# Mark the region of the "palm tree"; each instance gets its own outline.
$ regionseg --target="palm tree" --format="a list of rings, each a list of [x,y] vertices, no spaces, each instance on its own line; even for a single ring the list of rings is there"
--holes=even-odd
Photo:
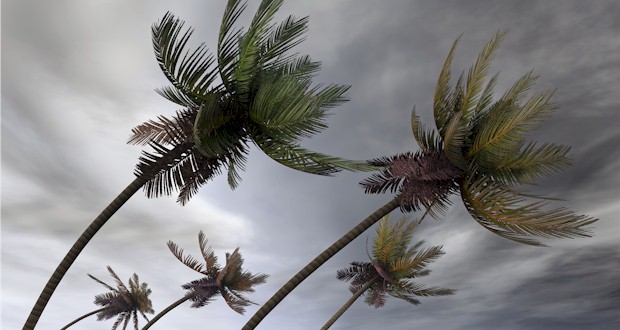
[[[353,295],[326,323],[321,329],[326,330],[362,295],[366,294],[365,302],[377,308],[384,306],[386,294],[406,301],[416,305],[421,303],[413,296],[440,296],[453,294],[455,290],[435,287],[427,288],[411,281],[412,279],[428,275],[431,270],[425,269],[428,264],[444,254],[441,245],[422,250],[420,248],[424,241],[419,242],[409,247],[413,233],[420,222],[407,221],[404,217],[394,225],[390,225],[389,219],[387,215],[381,220],[377,229],[372,248],[372,257],[370,262],[352,262],[351,267],[342,269],[337,272],[337,279],[351,282],[349,289]]]
[[[497,100],[493,102],[493,89],[498,75],[493,76],[483,88],[489,65],[505,33],[498,32],[486,45],[475,63],[469,70],[465,81],[462,73],[453,89],[450,84],[451,62],[460,37],[454,43],[440,73],[434,96],[434,117],[437,131],[424,127],[413,109],[411,120],[413,135],[421,150],[372,160],[368,164],[383,167],[382,171],[361,182],[367,193],[397,192],[395,198],[373,213],[309,263],[267,301],[245,325],[244,330],[252,329],[287,295],[300,283],[331,257],[381,218],[398,207],[405,212],[422,210],[436,217],[450,205],[449,196],[458,192],[470,215],[485,228],[502,237],[521,243],[538,246],[544,245],[530,237],[558,238],[591,237],[585,227],[597,220],[563,208],[548,209],[548,197],[529,195],[517,190],[517,186],[534,183],[540,178],[566,168],[570,164],[567,155],[570,147],[548,143],[525,142],[525,135],[557,109],[551,101],[552,91],[542,92],[525,100],[525,95],[537,79],[532,70],[517,80],[514,85]],[[528,196],[536,201],[528,201]]]
[[[230,308],[242,315],[245,311],[245,307],[255,303],[242,295],[247,292],[254,292],[254,286],[265,282],[269,275],[261,274],[255,275],[242,269],[243,260],[238,248],[231,254],[226,253],[226,266],[222,267],[217,263],[217,259],[205,236],[201,230],[199,236],[199,244],[205,264],[201,263],[191,256],[184,256],[184,250],[170,240],[168,246],[173,255],[186,266],[206,276],[182,286],[187,291],[186,295],[173,303],[157,315],[144,326],[143,330],[150,328],[154,323],[171,310],[188,300],[194,302],[190,307],[197,308],[202,307],[209,303],[216,295],[221,295]]]
[[[320,62],[313,61],[307,56],[287,55],[288,50],[303,41],[302,35],[307,29],[308,17],[297,19],[291,16],[277,26],[269,24],[283,0],[263,0],[246,33],[231,29],[246,5],[237,0],[229,0],[223,18],[217,45],[217,64],[212,68],[214,60],[203,44],[191,52],[184,49],[192,33],[191,29],[183,31],[183,22],[168,13],[152,27],[153,45],[156,58],[164,74],[172,85],[156,91],[164,97],[184,107],[171,119],[162,116],[134,128],[129,143],[150,145],[154,152],[143,152],[135,171],[136,179],[116,197],[86,229],[60,263],[48,281],[27,319],[24,329],[32,330],[61,279],[89,241],[117,210],[143,186],[148,198],[179,192],[178,202],[184,206],[202,185],[228,167],[228,181],[233,190],[240,181],[239,171],[244,169],[249,142],[253,143],[274,160],[293,169],[320,175],[330,175],[341,170],[373,170],[368,164],[341,159],[304,149],[299,144],[300,140],[318,133],[327,127],[325,120],[327,110],[348,100],[343,96],[350,86],[336,85],[311,87],[312,77],[320,68]],[[222,81],[215,85],[217,76]]]
[[[138,330],[138,312],[147,322],[149,321],[145,313],[153,314],[152,303],[148,296],[152,293],[146,283],[140,283],[138,275],[134,274],[129,280],[129,288],[127,288],[109,265],[107,268],[117,285],[117,289],[89,274],[87,275],[110,290],[109,292],[96,296],[94,303],[103,307],[92,312],[86,314],[69,323],[60,330],[66,329],[83,319],[92,315],[97,314],[97,320],[107,320],[115,317],[117,318],[111,329],[114,330],[123,322],[123,330],[127,328],[129,321],[133,318],[134,329]]]

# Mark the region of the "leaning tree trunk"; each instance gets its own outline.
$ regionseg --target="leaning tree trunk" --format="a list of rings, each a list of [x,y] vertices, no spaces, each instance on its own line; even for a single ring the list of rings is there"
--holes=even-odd
[[[75,324],[83,319],[84,319],[90,316],[98,313],[105,310],[106,309],[105,307],[88,313],[81,316],[76,319],[63,327],[61,330],[64,330]]]
[[[365,292],[374,284],[376,280],[371,280],[362,287],[349,299],[347,301],[323,326],[320,330],[325,330],[329,329],[334,322],[338,320],[359,297]]]
[[[143,330],[149,329],[153,324],[170,311],[178,306],[188,300],[193,296],[191,295],[187,295],[182,298],[176,301],[166,308],[159,313],[145,325],[142,329]]]
[[[267,314],[271,312],[279,302],[283,299],[296,287],[311,274],[334,255],[360,235],[380,219],[391,212],[399,206],[399,199],[395,198],[374,212],[347,233],[313,260],[294,276],[269,299],[252,317],[244,326],[241,330],[247,330],[254,329],[262,320]]]
[[[22,330],[33,330],[37,323],[50,298],[60,281],[81,252],[91,239],[121,206],[126,202],[145,184],[157,175],[160,171],[168,169],[168,165],[177,161],[188,148],[188,144],[180,144],[175,147],[158,160],[147,172],[140,175],[123,190],[96,218],[80,236],[60,263],[46,284],[35,304]]]

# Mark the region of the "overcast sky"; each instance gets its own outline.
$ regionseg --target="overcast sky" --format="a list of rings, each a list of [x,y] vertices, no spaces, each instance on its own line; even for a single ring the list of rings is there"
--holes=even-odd
[[[510,30],[490,70],[501,71],[496,94],[500,94],[530,68],[541,76],[535,90],[557,88],[555,99],[561,108],[532,135],[538,140],[572,145],[573,167],[529,190],[567,199],[557,204],[601,219],[592,228],[594,238],[551,240],[547,248],[524,246],[495,236],[476,223],[458,200],[441,221],[425,221],[414,237],[443,247],[447,254],[431,265],[433,273],[421,283],[458,289],[454,296],[422,298],[419,307],[392,298],[378,311],[359,300],[336,322],[332,329],[599,329],[616,329],[620,324],[620,105],[620,1],[411,1],[346,0],[288,1],[277,14],[278,22],[289,15],[310,16],[308,39],[295,50],[324,63],[316,82],[350,84],[350,102],[332,110],[328,129],[303,145],[314,150],[351,159],[369,159],[417,149],[410,132],[409,117],[413,104],[424,121],[431,124],[433,91],[440,68],[455,37],[464,33],[454,61],[456,72],[467,68],[498,28]],[[2,221],[1,225],[2,329],[20,329],[49,276],[81,232],[131,180],[141,147],[126,144],[131,128],[160,115],[170,116],[179,108],[152,91],[167,84],[153,56],[149,27],[169,10],[195,28],[192,44],[204,41],[214,51],[225,1],[50,1],[16,0],[2,2]],[[58,287],[39,322],[39,329],[57,329],[78,316],[97,308],[91,301],[106,289],[86,276],[87,272],[111,284],[105,266],[110,265],[125,282],[134,272],[152,288],[154,309],[159,311],[183,295],[180,285],[201,277],[175,260],[164,244],[170,239],[198,257],[197,234],[203,229],[220,259],[239,245],[249,271],[271,275],[249,298],[261,304],[305,264],[392,196],[364,194],[358,183],[368,175],[345,173],[329,178],[297,172],[274,162],[253,147],[239,188],[231,192],[224,175],[208,183],[184,208],[175,203],[176,196],[148,200],[140,191],[109,221],[88,245]],[[348,284],[335,279],[336,270],[355,260],[366,261],[365,237],[373,237],[374,226],[303,283],[261,322],[260,329],[318,329],[349,297]],[[199,326],[214,329],[239,329],[259,307],[253,305],[244,316],[235,313],[219,298],[197,311],[186,303],[161,319],[157,329],[187,329]],[[92,317],[76,325],[74,329],[109,329],[114,321],[98,322]],[[251,0],[239,26],[247,26],[260,1]]]

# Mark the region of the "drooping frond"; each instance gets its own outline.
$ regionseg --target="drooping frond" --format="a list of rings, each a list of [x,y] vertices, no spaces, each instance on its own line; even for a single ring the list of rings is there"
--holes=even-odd
[[[222,296],[231,309],[238,313],[243,315],[245,311],[245,307],[250,305],[253,303],[235,294],[231,291],[224,288],[221,293]]]
[[[354,261],[349,268],[341,269],[337,271],[337,279],[344,281],[349,281],[357,277],[370,272],[374,265],[370,262],[360,262]]]
[[[204,306],[211,302],[215,297],[215,295],[220,294],[221,292],[220,288],[210,276],[207,276],[189,283],[182,285],[182,288],[189,291],[187,294],[190,295],[190,300],[193,302],[191,306],[193,308],[199,308]]]
[[[540,146],[534,142],[530,142],[523,148],[501,163],[494,164],[493,172],[492,173],[494,178],[506,184],[512,185],[517,184],[530,184],[543,177],[549,176],[565,169],[570,165],[570,161],[567,155],[570,149],[569,146],[558,145],[550,143],[544,143]]]
[[[403,296],[419,296],[429,297],[430,296],[442,296],[455,294],[456,290],[452,289],[445,288],[431,287],[427,288],[423,285],[408,280],[404,280],[398,282],[391,286],[391,290],[387,293],[403,300]]]
[[[203,274],[208,275],[208,269],[204,270],[204,265],[199,262],[193,257],[190,255],[184,256],[184,250],[172,241],[167,241],[167,245],[169,249],[176,258],[185,265],[190,268],[198,272]]]
[[[167,145],[173,145],[183,141],[189,142],[192,136],[193,126],[196,117],[197,111],[189,109],[184,109],[176,112],[176,114],[171,120],[164,116],[158,116],[158,121],[150,120],[132,129],[132,135],[128,141],[128,144],[134,144],[145,145],[151,142]]]
[[[250,110],[250,118],[270,134],[286,140],[298,142],[302,138],[310,137],[326,128],[324,120],[328,108],[336,106],[348,100],[344,95],[350,86],[338,85],[330,85],[321,89],[319,85],[310,89],[310,79],[302,78],[292,75],[286,75],[270,82],[266,82],[259,87]]]
[[[412,111],[411,120],[412,132],[415,139],[420,148],[424,151],[430,151],[439,150],[443,149],[443,144],[439,136],[435,136],[435,131],[426,127],[420,120],[415,111],[415,105]]]
[[[256,136],[254,141],[259,148],[268,156],[277,162],[293,169],[308,173],[329,176],[334,173],[344,170],[355,171],[368,171],[377,169],[373,166],[370,166],[364,162],[353,161],[310,151],[296,144],[292,144],[287,141],[279,141],[266,136]]]
[[[461,194],[464,204],[471,215],[484,227],[494,233],[505,238],[521,243],[539,246],[544,245],[528,237],[535,236],[546,238],[554,237],[561,238],[586,237],[592,236],[583,228],[597,220],[584,215],[578,215],[565,208],[547,209],[548,202],[540,201],[528,203],[525,198],[515,194],[500,184],[487,180],[483,178],[473,182],[467,181],[462,185]]]
[[[169,89],[159,90],[160,94],[172,101],[189,107],[201,104],[201,97],[207,93],[215,80],[217,71],[211,68],[215,58],[208,54],[205,44],[201,45],[191,53],[184,49],[193,31],[189,29],[183,32],[184,22],[175,18],[173,14],[169,12],[152,27],[152,36],[155,55],[162,71],[167,78],[180,93],[173,92]]]

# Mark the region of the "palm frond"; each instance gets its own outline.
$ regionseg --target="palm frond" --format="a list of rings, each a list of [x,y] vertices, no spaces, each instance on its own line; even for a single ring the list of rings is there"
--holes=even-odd
[[[221,79],[227,90],[233,91],[235,82],[233,74],[236,68],[236,61],[238,60],[239,52],[238,42],[241,35],[241,29],[238,29],[232,32],[232,27],[243,11],[246,7],[246,2],[241,3],[241,0],[229,0],[225,9],[219,33],[217,50],[218,56],[218,68]]]
[[[424,297],[433,296],[442,296],[455,294],[456,290],[452,289],[445,288],[431,287],[427,288],[422,285],[409,281],[404,281],[400,281],[391,286],[390,290],[388,290],[388,294],[393,295],[400,298],[400,296],[405,295],[426,296]]]
[[[428,266],[428,264],[434,261],[444,254],[442,250],[442,246],[434,246],[418,252],[417,254],[413,256],[405,254],[400,254],[400,256],[391,260],[390,271],[392,273],[397,277],[402,277],[414,271],[414,272],[421,271]]]
[[[470,123],[473,116],[473,110],[476,109],[476,105],[482,99],[478,99],[490,64],[494,56],[494,53],[501,43],[506,33],[498,31],[490,41],[486,44],[475,63],[469,70],[468,73],[462,110],[463,112],[463,119],[467,125]]]
[[[205,272],[209,273],[215,270],[219,270],[220,267],[217,263],[217,258],[214,253],[213,249],[208,244],[208,240],[206,236],[202,230],[201,230],[198,235],[200,251],[205,261]]]
[[[264,44],[264,49],[261,55],[264,64],[264,68],[268,69],[272,67],[278,67],[285,63],[289,62],[291,58],[282,56],[291,49],[303,42],[305,38],[301,37],[308,29],[307,25],[309,20],[308,16],[298,19],[293,16],[289,16],[274,30],[272,30],[267,33],[268,37]]]
[[[500,158],[504,157],[519,147],[523,140],[523,135],[534,128],[541,122],[548,117],[550,113],[556,109],[555,105],[550,102],[553,92],[547,92],[541,93],[529,99],[525,104],[521,104],[523,96],[533,84],[536,78],[531,71],[519,79],[501,98],[491,106],[489,111],[480,118],[475,128],[475,134],[472,146],[467,155],[474,156],[484,162],[484,157],[491,158],[493,154]]]
[[[444,126],[446,126],[453,114],[453,110],[450,106],[450,94],[451,88],[450,84],[451,76],[451,63],[453,59],[455,50],[461,37],[460,35],[453,44],[445,61],[439,76],[434,95],[434,102],[433,106],[434,112],[434,116],[436,127],[442,137],[443,137]]]
[[[122,281],[118,276],[113,270],[110,266],[107,266],[107,269],[110,274],[115,281],[117,285],[117,287],[125,292],[129,292],[128,288],[126,287]]]
[[[467,181],[462,185],[461,194],[464,204],[471,215],[485,228],[500,236],[518,242],[538,246],[544,245],[528,236],[537,236],[545,238],[555,237],[559,238],[588,237],[592,236],[583,227],[592,224],[596,219],[583,215],[578,215],[566,208],[546,209],[548,202],[537,201],[527,203],[525,199],[505,188],[500,184],[483,179],[472,182]]]
[[[308,173],[329,176],[334,173],[344,170],[355,171],[369,171],[377,169],[361,161],[353,161],[310,151],[296,144],[292,144],[286,141],[279,141],[266,136],[256,136],[254,141],[261,150],[271,158],[277,162],[293,169]]]
[[[565,169],[570,166],[570,161],[567,155],[570,149],[569,146],[558,145],[550,143],[544,143],[540,146],[534,142],[530,142],[510,158],[501,163],[495,165],[493,169],[493,177],[508,185],[521,184],[530,184],[543,177],[548,176]]]
[[[155,55],[162,71],[175,88],[182,92],[183,96],[170,94],[168,90],[162,90],[162,95],[174,102],[187,106],[201,104],[201,97],[206,94],[212,84],[215,80],[217,71],[210,66],[214,63],[214,58],[209,54],[204,43],[190,53],[184,49],[194,29],[189,29],[182,33],[184,22],[176,18],[169,11],[163,18],[152,27],[152,36]]]
[[[158,121],[150,120],[132,129],[132,135],[128,141],[128,144],[136,144],[145,145],[151,142],[162,144],[173,145],[178,144],[182,141],[190,141],[192,136],[193,126],[196,117],[197,111],[190,109],[178,110],[175,115],[171,120],[164,116],[158,116]]]
[[[412,111],[411,120],[412,132],[415,139],[420,148],[424,151],[428,151],[439,150],[443,149],[443,144],[439,136],[435,136],[435,131],[427,128],[420,120],[420,118],[416,115],[415,106]]]
[[[172,254],[181,262],[188,267],[199,273],[207,275],[207,271],[203,268],[204,266],[194,258],[190,255],[184,256],[184,250],[172,241],[167,241],[167,245]]]
[[[235,92],[242,103],[247,103],[249,100],[250,86],[256,71],[261,69],[263,65],[258,65],[260,57],[261,47],[266,40],[266,35],[271,26],[269,24],[275,13],[282,4],[282,0],[263,0],[260,5],[246,33],[242,35],[239,50],[239,55],[234,73],[235,81]]]
[[[91,274],[87,274],[90,278],[101,284],[107,288],[112,291],[117,291],[116,289],[104,282],[98,279],[92,275]]]
[[[199,308],[204,306],[211,302],[217,294],[222,293],[219,287],[211,277],[207,276],[189,283],[182,285],[182,289],[190,291],[186,294],[190,296],[190,300],[193,302],[191,306],[193,308]]]

